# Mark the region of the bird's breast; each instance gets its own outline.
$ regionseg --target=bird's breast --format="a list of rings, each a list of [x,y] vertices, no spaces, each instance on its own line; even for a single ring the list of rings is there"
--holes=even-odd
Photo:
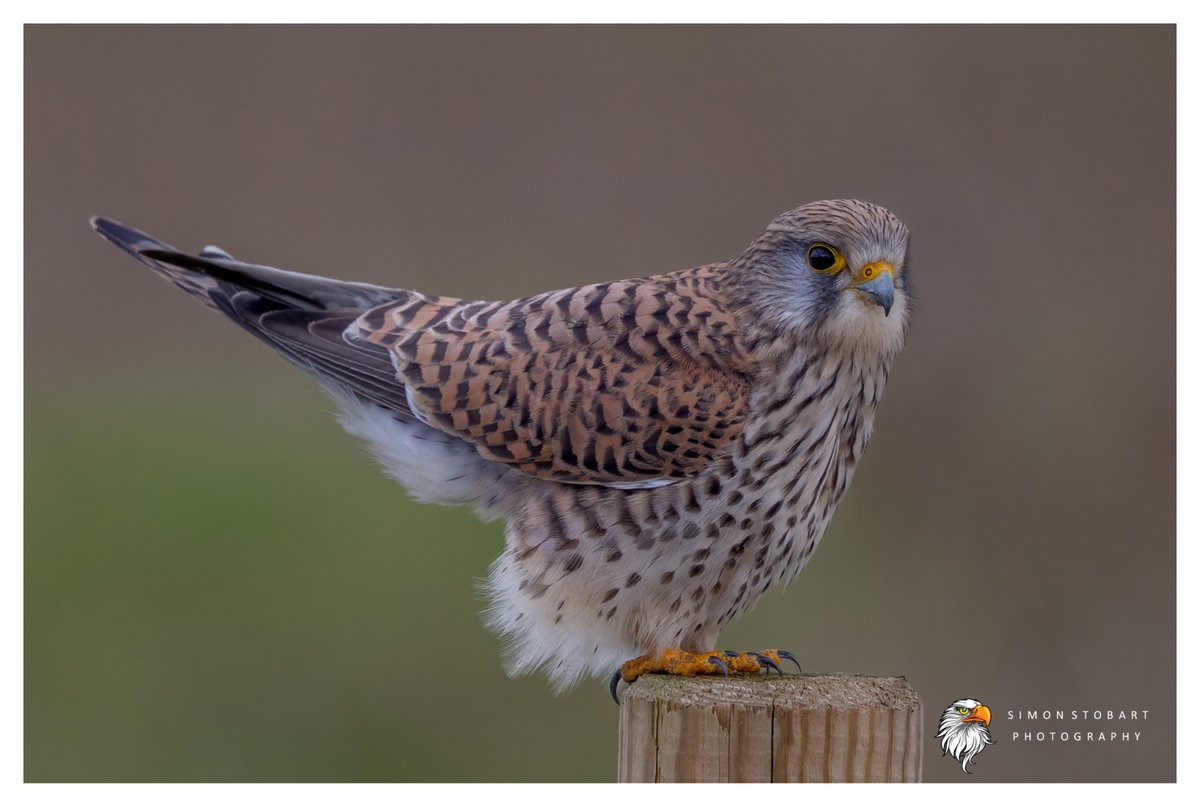
[[[725,622],[740,613],[772,585],[792,579],[811,556],[851,480],[856,463],[865,448],[886,375],[884,365],[866,366],[826,354],[784,362],[769,378],[761,379],[752,398],[752,416],[728,463],[722,521],[732,535],[723,536],[723,543],[741,542],[746,558],[739,575],[744,596],[721,621]]]

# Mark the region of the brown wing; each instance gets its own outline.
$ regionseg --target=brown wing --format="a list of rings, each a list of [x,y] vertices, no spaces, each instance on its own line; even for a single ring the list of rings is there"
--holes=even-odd
[[[379,306],[358,318],[358,338],[389,347],[415,413],[431,425],[473,443],[484,458],[514,465],[524,473],[565,482],[639,486],[670,482],[696,474],[712,462],[742,429],[748,398],[747,368],[730,314],[722,307],[716,269],[704,268],[656,278],[591,285],[507,303],[462,303],[419,299]]]

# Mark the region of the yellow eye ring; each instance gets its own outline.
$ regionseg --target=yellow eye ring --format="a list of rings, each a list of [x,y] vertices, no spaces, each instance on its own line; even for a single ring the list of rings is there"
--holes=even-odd
[[[958,710],[959,713],[964,715],[968,714],[970,710],[968,708],[964,707],[959,707]]]
[[[807,250],[807,262],[811,269],[822,274],[835,274],[845,268],[846,264],[845,258],[839,250],[832,246],[824,243],[815,243]]]

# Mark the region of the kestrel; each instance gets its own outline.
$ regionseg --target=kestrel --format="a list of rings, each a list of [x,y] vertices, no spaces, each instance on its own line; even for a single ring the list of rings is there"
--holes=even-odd
[[[571,288],[506,302],[465,301],[245,264],[212,245],[192,256],[109,219],[92,220],[98,233],[274,348],[317,380],[337,403],[343,427],[369,444],[386,471],[420,501],[473,505],[483,517],[506,519],[505,549],[489,571],[487,625],[505,640],[506,671],[514,675],[542,669],[559,691],[585,676],[616,672],[611,686],[650,671],[686,674],[773,670],[789,653],[714,651],[719,631],[773,585],[794,579],[816,548],[865,448],[891,363],[904,341],[910,309],[907,276],[909,233],[897,216],[873,203],[840,200],[811,203],[781,215],[736,259],[665,274]]]

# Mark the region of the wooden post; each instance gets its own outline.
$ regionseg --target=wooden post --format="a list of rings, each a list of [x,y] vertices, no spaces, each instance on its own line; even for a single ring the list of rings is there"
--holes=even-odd
[[[924,704],[904,678],[839,674],[761,675],[684,677],[645,675],[621,693],[618,774],[619,782],[918,782],[922,776]]]

